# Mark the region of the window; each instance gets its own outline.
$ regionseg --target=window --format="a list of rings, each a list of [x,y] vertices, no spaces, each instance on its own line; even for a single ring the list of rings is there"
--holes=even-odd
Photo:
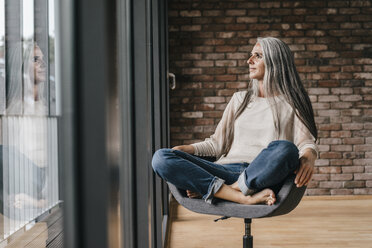
[[[0,154],[1,166],[0,171],[1,213],[4,217],[0,229],[4,231],[0,235],[0,239],[5,241],[18,230],[25,230],[34,224],[39,217],[54,207],[59,204],[58,168],[57,99],[57,93],[55,63],[55,43],[54,0],[0,0],[0,135]]]

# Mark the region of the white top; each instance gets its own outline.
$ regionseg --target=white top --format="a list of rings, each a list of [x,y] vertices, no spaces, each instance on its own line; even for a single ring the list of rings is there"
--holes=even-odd
[[[219,158],[215,163],[223,164],[245,162],[251,163],[254,159],[262,150],[268,146],[271,141],[278,140],[275,129],[272,111],[266,98],[252,96],[250,102],[247,107],[235,121],[234,130],[234,139],[230,150],[227,156],[218,157],[222,148],[223,136],[224,130],[227,130],[227,125],[233,117],[235,113],[243,101],[246,91],[234,93],[223,114],[222,118],[217,126],[215,133],[204,141],[192,144],[195,150],[195,155],[200,156],[212,156]],[[280,126],[279,140],[287,140],[292,142],[299,148],[299,158],[304,154],[305,149],[310,148],[314,150],[318,154],[318,149],[314,138],[308,129],[295,114],[295,112],[282,95],[276,97],[279,114]]]

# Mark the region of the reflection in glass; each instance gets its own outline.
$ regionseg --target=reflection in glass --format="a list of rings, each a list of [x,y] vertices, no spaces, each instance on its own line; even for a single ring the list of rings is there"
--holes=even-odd
[[[48,3],[48,23],[49,31],[48,29],[49,49],[49,92],[50,102],[49,100],[50,108],[50,114],[53,115],[57,115],[57,107],[56,98],[57,94],[56,75],[55,60],[56,62],[55,44],[56,40],[55,39],[55,10],[54,12],[55,6],[55,0],[49,0]]]
[[[4,0],[0,0],[0,114],[4,114],[5,108],[5,71],[6,73],[5,64],[5,5]]]
[[[23,48],[22,50],[21,44],[15,44],[10,48],[8,49],[9,53],[8,69],[9,77],[7,91],[7,114],[18,113],[23,106],[23,113],[26,115],[36,114],[34,115],[42,115],[47,113],[47,106],[44,91],[45,87],[44,85],[46,80],[45,75],[46,66],[43,55],[39,47],[32,42],[23,42]],[[18,82],[20,73],[23,75],[23,85]],[[21,58],[17,55],[23,50],[23,54]],[[23,96],[23,102],[21,99],[22,94]]]
[[[47,35],[49,31],[46,24],[47,18],[47,1],[31,0],[8,0],[5,8],[6,14],[2,14],[5,0],[0,0],[0,88],[1,86],[1,76],[6,74],[6,88],[2,91],[6,97],[5,113],[0,111],[0,211],[0,240],[9,237],[11,241],[15,232],[36,220],[41,215],[59,203],[58,176],[58,153],[57,118],[47,116],[48,112],[48,75],[47,70],[49,55],[48,56],[49,47]],[[43,25],[39,26],[39,21],[33,21],[38,9],[33,5],[36,3],[45,5],[41,9],[45,10]],[[6,16],[6,26],[5,30],[7,42],[5,58],[2,51],[4,31],[1,27],[4,16]],[[39,30],[37,34],[45,37],[43,42],[39,44],[35,42],[36,35],[34,30]],[[1,59],[5,60],[6,66],[2,74],[3,64]],[[0,94],[0,107],[2,98]]]

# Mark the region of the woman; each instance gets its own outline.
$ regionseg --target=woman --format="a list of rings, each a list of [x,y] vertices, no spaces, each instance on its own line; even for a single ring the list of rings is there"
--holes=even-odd
[[[314,163],[318,153],[316,144],[317,134],[313,111],[310,100],[303,86],[295,67],[293,56],[288,46],[276,37],[258,38],[248,61],[251,80],[247,91],[235,93],[228,104],[214,134],[202,142],[186,145],[177,146],[172,149],[160,149],[154,154],[152,163],[154,171],[165,180],[171,182],[179,188],[186,190],[189,197],[201,196],[207,202],[211,203],[214,197],[244,204],[254,204],[263,203],[269,205],[274,204],[276,200],[275,195],[287,176],[293,173],[297,173],[295,181],[298,188],[308,184],[314,171]],[[192,155],[203,156],[215,156],[218,160],[213,163]]]

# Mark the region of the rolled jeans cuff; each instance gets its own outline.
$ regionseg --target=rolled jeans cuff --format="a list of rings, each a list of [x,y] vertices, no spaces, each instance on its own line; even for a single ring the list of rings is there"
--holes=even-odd
[[[255,192],[255,190],[251,189],[248,188],[245,182],[246,182],[246,175],[244,170],[240,175],[238,179],[238,185],[241,191],[245,196],[249,195],[253,195]]]
[[[226,181],[217,177],[214,177],[212,181],[209,186],[208,191],[203,197],[203,198],[207,203],[212,204],[213,197],[215,193],[217,193],[222,186],[225,182]]]

